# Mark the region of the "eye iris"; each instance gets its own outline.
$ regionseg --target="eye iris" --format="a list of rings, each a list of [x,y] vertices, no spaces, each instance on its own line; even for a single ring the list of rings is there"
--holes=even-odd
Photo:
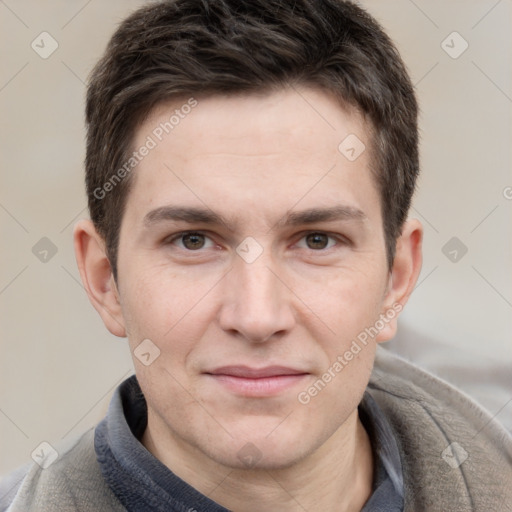
[[[191,250],[195,250],[199,249],[203,247],[205,243],[205,236],[197,233],[190,233],[192,234],[187,234],[182,237],[183,244],[186,248]]]
[[[320,233],[314,233],[307,235],[306,239],[308,247],[312,249],[324,249],[328,244],[328,236],[324,234]]]

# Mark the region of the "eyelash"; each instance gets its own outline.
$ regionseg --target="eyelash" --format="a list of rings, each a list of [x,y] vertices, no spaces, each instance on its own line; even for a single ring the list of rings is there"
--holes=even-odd
[[[334,240],[336,242],[333,246],[322,249],[314,249],[304,248],[305,250],[309,250],[316,253],[327,252],[337,246],[345,246],[350,244],[350,241],[346,238],[340,235],[336,235],[321,231],[308,231],[301,234],[300,238],[294,243],[294,245],[303,240],[308,236],[313,234],[326,235],[330,240]],[[204,232],[200,231],[185,231],[176,234],[165,240],[166,245],[172,245],[177,241],[181,240],[185,235],[200,235],[214,243],[213,239]],[[193,250],[182,247],[179,248],[182,250],[191,253],[198,252],[196,253],[202,252],[203,248]]]

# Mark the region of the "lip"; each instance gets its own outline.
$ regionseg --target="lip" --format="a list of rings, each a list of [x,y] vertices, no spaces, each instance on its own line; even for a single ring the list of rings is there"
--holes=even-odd
[[[238,395],[249,397],[256,397],[275,396],[298,384],[309,373],[302,370],[281,366],[270,366],[262,368],[254,368],[246,366],[226,366],[204,373],[226,389]]]

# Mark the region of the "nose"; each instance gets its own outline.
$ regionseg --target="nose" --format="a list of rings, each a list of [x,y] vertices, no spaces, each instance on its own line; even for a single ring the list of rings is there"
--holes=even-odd
[[[246,263],[243,259],[239,258],[235,261],[232,270],[224,279],[223,301],[219,316],[219,322],[222,329],[241,338],[254,343],[263,342],[282,335],[291,330],[295,322],[291,300],[292,293],[283,282],[278,270],[272,265],[268,258],[261,256],[256,262]]]

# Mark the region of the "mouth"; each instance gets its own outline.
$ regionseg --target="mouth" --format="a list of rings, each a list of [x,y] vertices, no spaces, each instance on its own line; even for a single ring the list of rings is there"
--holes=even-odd
[[[263,368],[253,368],[245,366],[226,366],[204,373],[225,389],[237,395],[248,397],[258,397],[275,396],[288,390],[303,380],[309,373],[302,370],[280,366],[271,366]]]

